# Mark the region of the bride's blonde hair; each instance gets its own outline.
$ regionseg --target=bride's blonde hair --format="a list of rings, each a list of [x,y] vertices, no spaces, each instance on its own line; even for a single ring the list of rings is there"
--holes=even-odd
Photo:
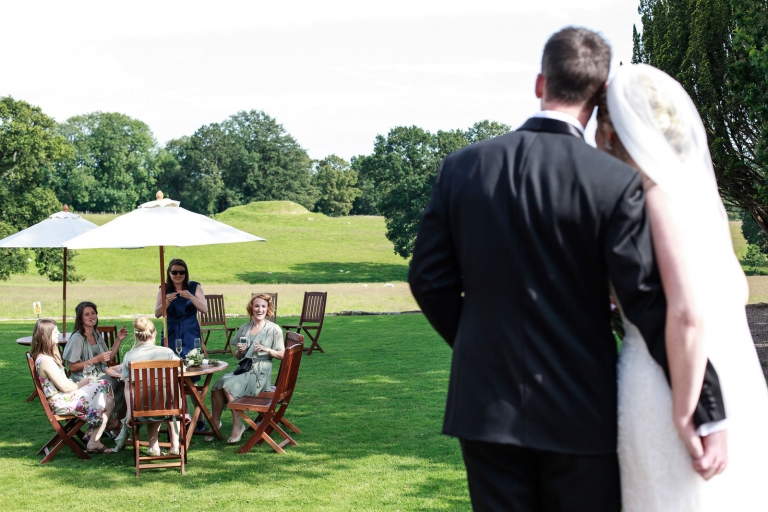
[[[643,89],[657,127],[681,161],[684,162],[688,157],[692,149],[691,140],[691,128],[680,114],[675,104],[650,76],[640,75],[638,80]]]

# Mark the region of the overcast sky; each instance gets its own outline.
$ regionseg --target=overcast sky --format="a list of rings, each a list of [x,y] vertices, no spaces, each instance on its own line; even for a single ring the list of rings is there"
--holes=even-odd
[[[317,160],[333,153],[345,158],[371,152],[375,136],[399,125],[416,125],[429,130],[465,128],[486,118],[518,127],[539,106],[532,92],[543,46],[549,35],[565,25],[583,25],[601,32],[613,46],[615,64],[631,61],[633,24],[640,25],[636,0],[491,0],[449,1],[389,0],[385,2],[339,1],[143,1],[2,1],[0,96],[10,95],[38,106],[58,121],[93,111],[120,112],[148,123],[159,143],[193,133],[202,125],[221,121],[239,110],[263,110],[277,120]]]

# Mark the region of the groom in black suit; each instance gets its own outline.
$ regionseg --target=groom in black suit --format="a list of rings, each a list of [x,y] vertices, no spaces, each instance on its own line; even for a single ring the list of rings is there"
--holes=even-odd
[[[515,132],[466,147],[446,157],[439,170],[430,202],[422,217],[409,276],[413,294],[432,325],[454,349],[443,432],[460,438],[474,510],[508,511],[620,511],[621,505],[616,443],[617,432],[616,345],[610,329],[609,280],[614,287],[627,317],[640,329],[654,358],[668,371],[664,341],[666,303],[653,253],[640,173],[584,143],[583,131],[606,81],[611,59],[610,47],[598,34],[585,29],[567,28],[553,35],[546,44],[536,88],[543,109]],[[694,421],[696,426],[725,418],[716,374],[710,364]]]

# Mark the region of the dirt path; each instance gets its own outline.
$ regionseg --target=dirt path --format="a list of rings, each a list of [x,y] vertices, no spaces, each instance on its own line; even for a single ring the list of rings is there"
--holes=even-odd
[[[768,304],[764,303],[746,305],[746,309],[748,321],[761,365],[764,373],[768,380]]]

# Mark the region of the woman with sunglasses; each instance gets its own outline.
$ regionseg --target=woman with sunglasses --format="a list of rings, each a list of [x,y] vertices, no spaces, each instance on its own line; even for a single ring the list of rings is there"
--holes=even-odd
[[[207,313],[208,309],[203,289],[198,282],[189,280],[189,273],[186,263],[180,259],[172,259],[168,265],[165,288],[166,296],[167,319],[168,337],[170,348],[176,348],[172,345],[176,339],[183,339],[182,346],[181,359],[194,348],[194,340],[201,337],[200,327],[197,320],[197,312]],[[162,301],[161,290],[158,290],[155,312],[157,318],[162,317]]]

